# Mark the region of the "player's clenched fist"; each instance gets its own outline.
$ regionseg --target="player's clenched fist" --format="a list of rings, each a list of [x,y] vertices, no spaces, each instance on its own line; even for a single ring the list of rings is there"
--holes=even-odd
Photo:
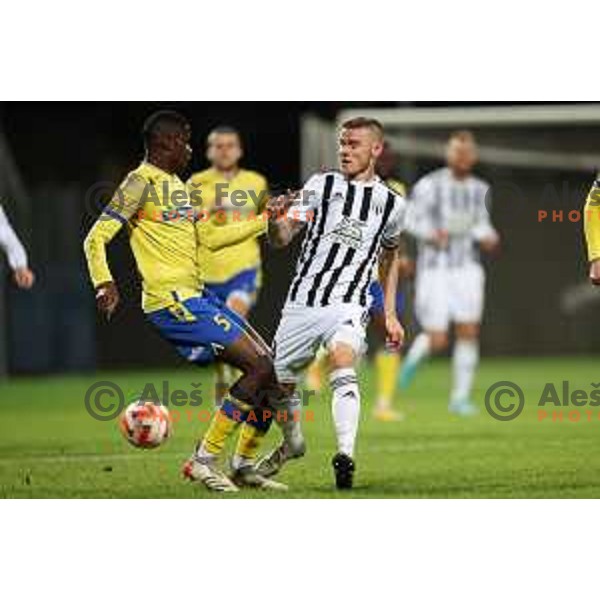
[[[596,260],[591,264],[590,275],[590,279],[593,285],[600,286],[600,260]]]
[[[30,290],[33,286],[35,282],[35,276],[33,272],[28,268],[19,268],[14,271],[14,280],[17,286],[21,289],[26,290]]]
[[[104,314],[110,319],[110,318],[118,306],[120,299],[118,290],[114,282],[110,282],[99,285],[96,291],[96,302],[99,311]]]

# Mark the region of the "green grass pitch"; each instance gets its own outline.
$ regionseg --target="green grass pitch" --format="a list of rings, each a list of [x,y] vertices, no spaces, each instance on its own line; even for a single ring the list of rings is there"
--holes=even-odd
[[[571,388],[591,391],[591,385],[598,382],[597,359],[565,359],[484,360],[477,382],[476,398],[482,407],[486,390],[497,381],[515,381],[525,390],[527,402],[523,415],[514,422],[502,423],[492,420],[483,409],[481,416],[467,420],[451,419],[446,410],[450,372],[447,360],[436,361],[423,369],[410,396],[404,402],[410,418],[402,424],[380,424],[370,419],[375,383],[373,369],[365,368],[362,373],[364,403],[357,458],[357,487],[353,492],[341,495],[333,490],[330,461],[335,449],[328,395],[312,403],[316,421],[304,425],[310,450],[306,460],[292,464],[279,478],[292,487],[289,494],[274,497],[326,498],[600,498],[600,409],[593,409],[594,422],[538,422],[538,401],[547,382],[571,381]],[[85,411],[83,399],[87,388],[98,379],[112,379],[132,394],[147,382],[169,381],[171,386],[191,391],[191,384],[202,380],[207,387],[213,377],[210,373],[184,368],[173,372],[121,373],[80,377],[8,380],[0,383],[0,498],[207,498],[215,496],[181,480],[178,470],[206,426],[197,421],[189,422],[183,414],[172,439],[158,451],[142,451],[130,448],[120,435],[114,422],[95,422]],[[258,492],[245,492],[236,497],[262,498],[266,495]],[[273,446],[275,433],[271,433],[266,447]]]

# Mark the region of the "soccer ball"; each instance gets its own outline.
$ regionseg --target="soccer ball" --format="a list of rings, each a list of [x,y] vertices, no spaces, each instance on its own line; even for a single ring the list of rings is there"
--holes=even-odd
[[[170,437],[172,430],[169,413],[166,407],[148,402],[142,403],[138,401],[130,404],[121,415],[119,421],[120,428],[126,440],[135,447],[143,449],[153,449],[158,447]]]

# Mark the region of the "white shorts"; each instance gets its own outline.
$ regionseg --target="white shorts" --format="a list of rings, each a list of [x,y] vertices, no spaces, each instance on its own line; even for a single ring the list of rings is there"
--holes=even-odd
[[[481,323],[483,317],[485,289],[485,271],[480,265],[472,265],[458,269],[426,269],[418,273],[416,285],[416,316],[424,330],[434,332],[448,332],[451,323],[458,324],[466,324]]]
[[[369,317],[367,308],[353,305],[333,305],[325,307],[309,307],[290,305],[284,308],[281,321],[274,340],[275,362],[275,369],[279,382],[285,384],[297,384],[301,374],[312,363],[322,345],[328,351],[339,343],[349,345],[359,358],[366,352],[366,328]]]

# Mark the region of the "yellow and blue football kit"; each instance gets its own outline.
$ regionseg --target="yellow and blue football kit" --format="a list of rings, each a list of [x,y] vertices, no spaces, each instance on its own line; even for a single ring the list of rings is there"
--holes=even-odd
[[[227,180],[217,169],[211,168],[193,175],[188,182],[190,190],[200,191],[202,200],[202,210],[219,217],[214,220],[223,230],[234,226],[238,223],[252,221],[264,208],[268,199],[268,187],[266,179],[260,174],[246,170],[239,170],[233,178]],[[261,256],[259,242],[255,238],[245,240],[235,245],[217,249],[199,247],[199,262],[201,266],[206,287],[225,303],[233,296],[239,296],[249,308],[255,303],[257,294],[261,284]]]
[[[265,178],[255,172],[240,170],[232,179],[226,179],[217,169],[211,168],[193,175],[187,183],[191,193],[200,191],[202,213],[207,214],[219,229],[226,231],[237,223],[252,222],[266,205],[268,198],[268,186]],[[211,294],[224,305],[234,297],[242,300],[249,309],[255,303],[261,277],[260,269],[261,263],[260,247],[257,239],[248,239],[237,245],[216,250],[204,246],[198,247],[198,264],[207,294]],[[218,413],[212,420],[203,440],[203,445],[207,453],[217,456],[222,452],[227,440],[237,430],[240,422],[244,422],[235,451],[235,460],[249,464],[255,461],[260,441],[270,429],[272,419],[260,418],[248,421],[252,413],[226,394]],[[233,379],[233,373],[218,373],[218,383],[223,393],[228,387],[227,379]]]
[[[585,231],[588,250],[589,261],[592,262],[600,260],[600,175],[594,185],[588,197],[585,209]]]
[[[87,236],[84,248],[90,274],[94,287],[113,281],[107,261],[106,246],[125,224],[128,228],[130,242],[142,282],[143,293],[142,306],[150,322],[158,328],[162,336],[174,345],[179,353],[192,362],[204,364],[217,358],[219,351],[234,343],[244,332],[244,324],[227,308],[202,291],[203,283],[198,265],[198,246],[215,250],[260,235],[266,231],[267,220],[262,217],[223,229],[217,226],[209,219],[201,219],[186,185],[175,174],[170,174],[147,162],[144,162],[127,176]]]

